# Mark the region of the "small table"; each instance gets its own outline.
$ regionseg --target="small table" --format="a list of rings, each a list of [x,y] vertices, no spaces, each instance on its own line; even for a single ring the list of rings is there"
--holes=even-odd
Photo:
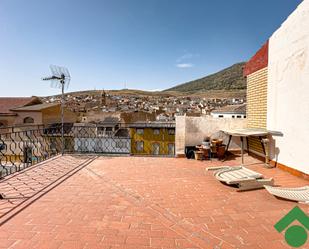
[[[241,150],[242,166],[244,163],[244,144],[243,139],[246,138],[247,146],[247,150],[249,153],[249,148],[248,137],[258,137],[261,143],[264,155],[266,155],[264,144],[262,141],[263,137],[271,133],[265,129],[257,129],[251,128],[247,128],[245,129],[223,130],[220,131],[230,136],[226,147],[226,152],[227,152],[232,138],[233,136],[236,137],[240,137],[241,145]]]

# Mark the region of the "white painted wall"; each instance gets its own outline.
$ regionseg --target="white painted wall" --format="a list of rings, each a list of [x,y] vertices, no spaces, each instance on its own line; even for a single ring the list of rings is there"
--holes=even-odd
[[[228,140],[228,136],[224,135],[220,130],[225,129],[239,129],[247,127],[247,119],[216,118],[209,116],[196,117],[176,116],[176,134],[175,139],[176,155],[183,155],[185,150],[185,146],[191,146],[201,144],[205,136],[209,136],[212,138],[223,138],[225,145]],[[240,138],[233,138],[230,147],[232,149],[240,149]]]
[[[303,172],[309,174],[309,71],[309,0],[304,0],[275,33],[271,36],[269,44],[268,91],[267,114],[267,129],[279,131],[283,133],[283,137],[274,137],[271,146],[276,149],[271,150],[271,157],[280,163]]]

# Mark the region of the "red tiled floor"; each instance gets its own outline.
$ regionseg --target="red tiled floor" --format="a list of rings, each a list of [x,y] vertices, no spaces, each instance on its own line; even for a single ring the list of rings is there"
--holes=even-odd
[[[47,161],[33,166],[23,171],[14,174],[8,177],[0,182],[0,187],[1,193],[5,193],[7,197],[7,201],[0,201],[0,217],[16,208],[26,202],[26,201],[39,193],[43,193],[50,187],[55,185],[63,179],[70,175],[70,173],[75,171],[82,167],[87,163],[91,161],[95,157],[87,156],[72,156],[60,157],[58,156]]]
[[[277,199],[262,190],[237,192],[232,188],[216,181],[211,172],[205,172],[205,167],[223,165],[237,165],[240,161],[238,157],[224,163],[216,161],[210,162],[202,162],[184,159],[133,157],[100,157],[88,165],[81,167],[58,184],[47,190],[35,201],[35,192],[31,205],[12,210],[8,215],[17,214],[0,226],[0,248],[84,248],[127,248],[143,249],[170,248],[287,248],[283,235],[276,232],[273,225],[297,204]],[[278,169],[267,169],[254,159],[247,156],[246,163],[253,164],[248,167],[262,173],[267,177],[274,177],[276,184],[287,186],[297,186],[308,185],[307,181],[292,176]],[[73,156],[66,156],[55,160],[59,168],[68,158],[70,167],[76,167]],[[20,179],[27,180],[28,175],[34,176],[36,172],[20,173]],[[11,181],[16,186],[24,186],[14,180],[8,179],[6,184]],[[37,181],[27,183],[28,188],[36,186]],[[27,189],[19,187],[18,191],[22,195]],[[308,206],[299,205],[304,211],[309,212]],[[52,166],[56,163],[47,162],[43,167]],[[0,200],[0,206],[8,200]],[[6,186],[5,191],[13,191]],[[303,248],[308,248],[309,241]],[[6,221],[3,216],[1,221]]]

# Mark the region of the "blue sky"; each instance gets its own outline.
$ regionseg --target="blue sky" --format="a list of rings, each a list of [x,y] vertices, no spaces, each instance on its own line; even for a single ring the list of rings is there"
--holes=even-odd
[[[248,60],[280,25],[302,0],[261,0],[255,1],[239,0],[94,0],[0,0],[0,74],[1,96],[27,96],[36,95],[40,96],[58,93],[59,90],[50,88],[49,83],[41,81],[41,77],[49,75],[49,64],[65,65],[71,72],[72,78],[69,91],[92,89],[123,89],[125,84],[128,88],[150,90],[163,89],[216,72],[237,62]]]

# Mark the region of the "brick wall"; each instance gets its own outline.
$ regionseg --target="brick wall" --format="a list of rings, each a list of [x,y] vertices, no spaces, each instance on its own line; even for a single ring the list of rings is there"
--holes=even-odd
[[[267,112],[267,67],[259,70],[251,74],[247,75],[247,114],[248,128],[266,128]],[[262,146],[258,138],[249,138],[249,149],[259,153],[263,153]]]
[[[266,128],[267,108],[267,67],[264,68],[253,73],[247,76],[247,110],[248,128]]]

